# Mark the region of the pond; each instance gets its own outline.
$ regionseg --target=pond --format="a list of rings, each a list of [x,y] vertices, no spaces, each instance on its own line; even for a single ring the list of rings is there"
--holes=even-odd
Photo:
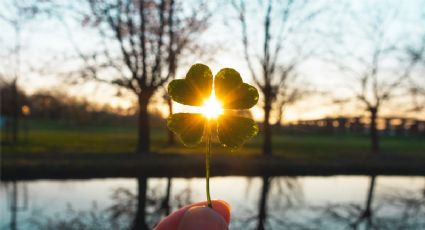
[[[232,207],[232,218],[230,229],[425,229],[425,176],[333,176],[323,177],[319,176],[279,177],[212,177],[211,184],[213,198],[226,200]],[[131,229],[133,223],[144,224],[151,228],[168,213],[188,203],[205,200],[205,182],[203,178],[111,178],[107,179],[65,180],[1,181],[0,208],[1,213],[0,229],[85,229]]]

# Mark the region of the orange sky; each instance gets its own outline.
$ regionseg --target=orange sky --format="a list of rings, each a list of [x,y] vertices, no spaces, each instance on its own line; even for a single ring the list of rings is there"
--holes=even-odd
[[[66,79],[56,76],[78,66],[78,61],[65,62],[68,56],[76,56],[73,47],[69,39],[69,35],[57,21],[46,20],[41,22],[30,22],[26,24],[21,35],[22,44],[22,63],[19,72],[21,76],[19,83],[20,87],[30,94],[40,90],[57,90],[74,96],[81,97],[98,104],[108,104],[114,107],[127,109],[135,105],[135,97],[123,90],[123,97],[118,97],[116,88],[102,84],[88,83],[81,85],[71,86],[63,84]],[[335,105],[330,98],[344,99],[350,96],[349,91],[353,85],[346,76],[332,69],[331,64],[325,62],[318,57],[303,63],[299,70],[303,80],[320,91],[327,92],[326,96],[318,95],[307,98],[294,105],[289,106],[285,111],[285,121],[290,122],[302,119],[316,119],[328,116],[332,117],[340,115],[358,115],[364,113],[355,101],[340,105]],[[205,63],[210,66],[214,74],[224,67],[234,68],[240,72],[245,82],[253,84],[244,59],[238,34],[227,23],[232,16],[232,11],[225,7],[222,16],[216,16],[206,34],[200,38],[204,44],[214,45],[215,52],[211,57],[187,59],[180,67],[178,71],[178,78],[182,78],[191,64],[197,62]],[[399,10],[400,20],[396,22],[391,33],[396,34],[403,29],[417,33],[425,33],[423,27],[412,26],[403,22],[415,22],[424,3],[418,0],[411,0],[408,5],[397,1],[381,4]],[[405,95],[401,95],[390,104],[382,109],[381,116],[407,116],[421,118],[425,118],[424,112],[420,113],[408,112],[408,99]],[[92,31],[82,28],[80,24],[64,19],[69,25],[75,40],[81,41],[80,48],[84,50],[92,50],[96,43]],[[11,48],[16,40],[13,34],[13,30],[0,20],[0,28],[5,29],[0,35],[0,44]],[[3,49],[0,53],[0,60],[4,63],[0,67],[0,73],[7,74],[13,73],[16,69],[13,62],[13,56],[7,54]],[[167,109],[161,99],[161,95],[156,95],[150,107],[167,115]],[[259,121],[263,117],[261,107],[257,106],[251,109],[255,119]],[[327,20],[331,20],[334,15],[330,14],[326,19],[316,22],[318,27],[332,27]],[[363,3],[347,1],[352,8],[361,11],[368,2]],[[176,112],[188,109],[177,105]],[[360,50],[366,46],[360,43],[359,47],[353,47]],[[423,75],[424,69],[420,69],[416,74]],[[41,68],[44,71],[33,71]]]

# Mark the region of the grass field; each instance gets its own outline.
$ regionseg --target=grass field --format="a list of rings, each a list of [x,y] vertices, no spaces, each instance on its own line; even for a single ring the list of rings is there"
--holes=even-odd
[[[44,153],[83,153],[98,154],[129,153],[135,151],[137,130],[130,126],[95,126],[91,127],[83,126],[73,126],[61,123],[45,122],[33,122],[27,134],[21,132],[21,144],[17,146],[2,145],[0,150],[4,153],[27,153],[31,154]],[[275,154],[290,159],[301,159],[318,160],[338,158],[353,158],[360,159],[369,156],[369,139],[365,136],[359,136],[345,135],[341,136],[331,135],[287,135],[274,135],[273,140],[273,150]],[[425,159],[425,137],[381,137],[382,152],[388,156]],[[160,153],[183,154],[198,154],[203,153],[203,147],[191,149],[185,148],[179,143],[175,146],[166,146],[166,131],[164,127],[152,128],[152,151]],[[246,144],[242,149],[234,152],[229,152],[215,144],[213,154],[250,155],[260,154],[261,150],[261,136],[258,136]]]

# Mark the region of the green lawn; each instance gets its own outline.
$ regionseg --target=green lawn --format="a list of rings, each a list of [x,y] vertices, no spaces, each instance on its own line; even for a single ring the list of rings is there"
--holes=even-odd
[[[43,122],[35,122],[31,127],[27,135],[21,134],[21,144],[18,146],[2,145],[0,150],[4,153],[30,153],[32,154],[43,153],[126,153],[135,151],[137,130],[130,126],[95,126],[91,127],[77,126],[73,126],[61,123]],[[285,135],[274,136],[273,142],[274,153],[289,159],[331,159],[337,157],[357,158],[359,159],[368,156],[369,144],[369,139],[364,136],[351,136],[347,135],[343,136],[327,135],[290,135]],[[425,137],[381,137],[381,144],[383,152],[388,155],[404,157],[425,159]],[[152,151],[160,153],[195,154],[202,153],[204,150],[202,146],[198,148],[190,149],[184,147],[180,144],[173,146],[166,146],[166,131],[164,127],[156,127],[152,129]],[[227,154],[248,155],[259,154],[261,149],[261,136],[258,136],[247,143],[242,149],[235,152],[229,152],[215,144],[213,154]]]

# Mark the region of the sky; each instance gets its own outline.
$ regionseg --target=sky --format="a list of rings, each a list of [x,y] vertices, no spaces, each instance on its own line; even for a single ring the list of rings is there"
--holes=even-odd
[[[318,93],[286,108],[284,120],[288,122],[304,119],[316,119],[329,116],[348,115],[360,115],[365,113],[354,99],[339,105],[331,102],[336,99],[343,100],[352,98],[352,90],[356,90],[356,82],[353,77],[336,68],[334,61],[328,58],[330,53],[337,53],[337,60],[354,67],[359,64],[343,55],[346,50],[366,59],[370,56],[370,39],[363,33],[367,25],[375,23],[382,14],[385,22],[386,36],[389,43],[394,41],[401,47],[415,44],[420,37],[425,35],[424,17],[425,13],[425,1],[416,0],[400,1],[393,0],[383,1],[314,1],[306,11],[320,9],[321,13],[309,23],[299,27],[288,38],[289,42],[279,59],[279,63],[286,63],[298,55],[296,48],[300,47],[313,53],[308,59],[302,61],[297,70],[299,77],[293,84],[303,87],[313,87]],[[86,99],[99,104],[109,104],[113,107],[130,108],[135,102],[135,97],[123,90],[118,97],[118,89],[109,85],[90,82],[74,85],[64,84],[70,80],[65,76],[69,70],[78,69],[80,62],[76,59],[75,44],[81,50],[89,52],[97,47],[99,41],[95,32],[89,28],[81,26],[81,21],[76,20],[71,14],[64,13],[60,18],[39,17],[24,23],[21,31],[21,60],[19,85],[29,94],[42,90],[55,90]],[[203,45],[214,50],[213,55],[206,57],[188,57],[178,69],[178,78],[182,78],[192,62],[206,62],[211,68],[214,75],[222,68],[231,67],[239,71],[246,82],[254,84],[243,56],[240,28],[235,11],[227,1],[209,1],[214,12],[209,29],[197,40]],[[0,19],[0,61],[0,73],[11,75],[16,71],[15,56],[10,53],[17,39],[12,26]],[[249,38],[253,48],[249,51],[254,58],[260,53],[262,41],[261,12],[264,12],[264,6],[258,4],[258,0],[247,1],[249,20]],[[408,97],[404,95],[398,97],[381,112],[385,116],[408,116],[424,118],[425,114],[407,112]],[[397,70],[400,61],[395,57],[388,62],[388,74],[383,74],[382,78],[390,78],[392,72]],[[420,84],[425,85],[423,76],[425,69],[418,67],[413,73]],[[0,15],[5,15],[9,18],[15,16],[9,7],[0,7]],[[254,118],[261,120],[263,110],[258,106],[252,109]],[[166,110],[165,106],[156,106],[155,101],[161,101],[161,96],[157,95],[151,109],[158,109],[165,114]],[[276,11],[273,15],[274,28],[278,28],[280,13]],[[176,111],[186,110],[186,107],[177,106]],[[7,0],[0,3],[6,5],[14,0]],[[294,17],[294,24],[299,19]]]

